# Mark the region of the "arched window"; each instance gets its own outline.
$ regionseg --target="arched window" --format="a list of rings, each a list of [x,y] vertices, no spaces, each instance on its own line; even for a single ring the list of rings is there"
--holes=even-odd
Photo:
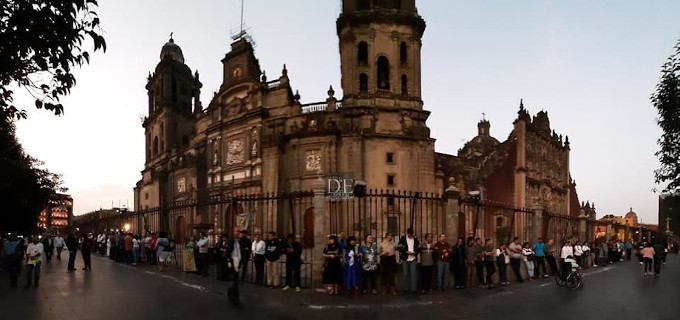
[[[368,53],[367,44],[365,41],[361,41],[358,45],[358,51],[357,56],[358,64],[361,65],[366,65],[368,61]]]
[[[389,60],[383,56],[378,57],[377,70],[377,85],[378,89],[383,89],[388,90],[390,89],[389,76]]]
[[[159,147],[158,142],[158,136],[154,137],[153,146],[153,156],[155,156],[157,155],[159,150],[158,147]]]
[[[407,96],[408,92],[407,85],[407,77],[405,74],[401,76],[401,93],[403,96]]]
[[[360,73],[359,85],[359,89],[362,91],[367,91],[368,89],[368,77],[366,73],[362,73],[361,75]]]
[[[405,42],[401,42],[400,47],[400,61],[402,65],[405,65],[407,62],[407,46]]]

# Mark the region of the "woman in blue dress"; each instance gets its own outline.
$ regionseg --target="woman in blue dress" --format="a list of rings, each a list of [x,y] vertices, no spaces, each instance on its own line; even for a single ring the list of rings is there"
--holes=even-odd
[[[361,270],[361,257],[362,255],[356,243],[356,238],[353,236],[349,236],[346,244],[341,240],[341,246],[344,250],[344,257],[345,265],[344,263],[343,282],[348,293],[349,294],[353,293],[358,294],[360,281],[359,277]]]

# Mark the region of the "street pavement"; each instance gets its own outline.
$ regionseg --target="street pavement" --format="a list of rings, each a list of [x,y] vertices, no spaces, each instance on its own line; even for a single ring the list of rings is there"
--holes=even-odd
[[[388,296],[331,296],[308,289],[300,293],[262,288],[247,284],[240,287],[244,307],[241,311],[229,305],[226,295],[227,283],[216,281],[213,276],[203,277],[174,270],[161,273],[150,266],[133,266],[118,264],[104,257],[93,256],[92,271],[81,271],[82,261],[79,254],[76,264],[78,271],[66,271],[66,260],[52,262],[43,266],[39,288],[22,288],[26,280],[23,268],[18,289],[10,289],[6,273],[0,291],[0,319],[126,319],[282,319],[418,319],[551,319],[679,319],[680,312],[680,256],[670,255],[660,277],[644,276],[642,267],[634,261],[618,263],[604,267],[585,269],[585,287],[574,292],[555,285],[553,278],[544,279],[490,289],[472,288],[428,295]]]

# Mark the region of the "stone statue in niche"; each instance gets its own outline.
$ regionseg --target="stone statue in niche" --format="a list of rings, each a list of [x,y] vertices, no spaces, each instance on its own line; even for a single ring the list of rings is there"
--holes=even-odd
[[[251,156],[253,157],[257,157],[258,153],[258,148],[257,150],[258,144],[257,140],[254,140],[251,149]]]

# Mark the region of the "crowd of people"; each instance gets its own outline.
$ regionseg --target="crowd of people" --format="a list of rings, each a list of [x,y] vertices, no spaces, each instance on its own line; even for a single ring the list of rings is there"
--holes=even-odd
[[[84,234],[78,235],[71,233],[64,239],[61,234],[57,233],[56,235],[48,234],[41,236],[36,235],[28,237],[20,236],[16,234],[12,234],[4,236],[0,239],[0,257],[2,261],[2,267],[6,270],[9,275],[11,288],[17,288],[19,276],[24,268],[26,275],[26,288],[38,288],[43,263],[50,264],[56,251],[56,259],[61,260],[61,254],[65,248],[68,252],[68,265],[67,270],[72,271],[76,270],[75,265],[76,253],[80,249],[83,260],[83,270],[91,270],[91,263],[90,254],[92,250],[94,238],[92,234]]]
[[[578,265],[584,268],[602,266],[630,259],[634,248],[642,264],[651,268],[653,262],[656,276],[660,275],[660,266],[669,252],[677,252],[677,245],[658,243],[654,245],[643,243],[639,249],[630,241],[608,241],[584,242],[568,240],[558,246],[552,239],[545,242],[540,237],[534,242],[522,242],[515,236],[511,242],[495,245],[492,239],[472,238],[458,238],[454,245],[447,242],[445,233],[436,236],[429,233],[425,234],[422,243],[415,235],[411,228],[396,242],[388,232],[381,243],[375,243],[372,235],[367,235],[361,245],[355,235],[345,238],[343,234],[330,236],[323,251],[324,263],[323,281],[329,295],[338,295],[342,286],[347,294],[398,294],[394,284],[397,272],[401,267],[401,282],[404,294],[430,294],[433,290],[444,292],[449,288],[448,276],[453,276],[455,290],[472,287],[493,288],[498,285],[509,285],[508,274],[509,270],[517,283],[555,276],[565,279]],[[379,275],[381,282],[380,291],[376,285],[376,279]]]
[[[401,284],[405,294],[444,292],[449,288],[449,277],[453,277],[453,287],[458,290],[472,287],[491,288],[510,284],[508,277],[509,271],[517,283],[553,276],[565,277],[575,264],[584,268],[602,266],[632,259],[634,251],[640,265],[644,265],[644,275],[659,275],[669,253],[679,253],[677,244],[653,243],[613,240],[609,241],[583,242],[568,240],[558,246],[552,239],[545,242],[540,237],[534,243],[514,237],[512,242],[495,244],[492,239],[460,238],[452,244],[447,241],[445,234],[424,234],[421,241],[410,227],[406,234],[396,239],[388,232],[379,244],[372,234],[358,240],[356,236],[332,235],[322,253],[324,260],[323,282],[329,295],[339,295],[342,287],[347,294],[398,294],[395,285],[398,271],[401,270]],[[208,276],[211,264],[217,280],[233,282],[228,297],[239,307],[238,284],[247,278],[249,265],[253,266],[252,274],[256,285],[274,289],[301,291],[302,246],[291,233],[284,240],[274,232],[268,232],[266,239],[256,232],[252,240],[248,236],[248,231],[235,228],[231,235],[223,234],[212,244],[205,232],[187,237],[182,256],[182,271]],[[64,239],[60,234],[26,238],[11,235],[0,240],[2,265],[9,274],[11,287],[17,287],[19,275],[25,264],[26,287],[39,287],[41,265],[55,259],[61,260],[62,251],[68,251],[68,271],[74,271],[77,251],[81,251],[84,270],[91,270],[91,251],[117,262],[135,265],[148,264],[157,265],[160,272],[167,270],[176,250],[175,240],[165,232],[147,232],[144,236],[120,231],[108,233],[103,232],[95,237],[91,234],[70,234]],[[281,285],[282,271],[285,267],[285,284]]]

